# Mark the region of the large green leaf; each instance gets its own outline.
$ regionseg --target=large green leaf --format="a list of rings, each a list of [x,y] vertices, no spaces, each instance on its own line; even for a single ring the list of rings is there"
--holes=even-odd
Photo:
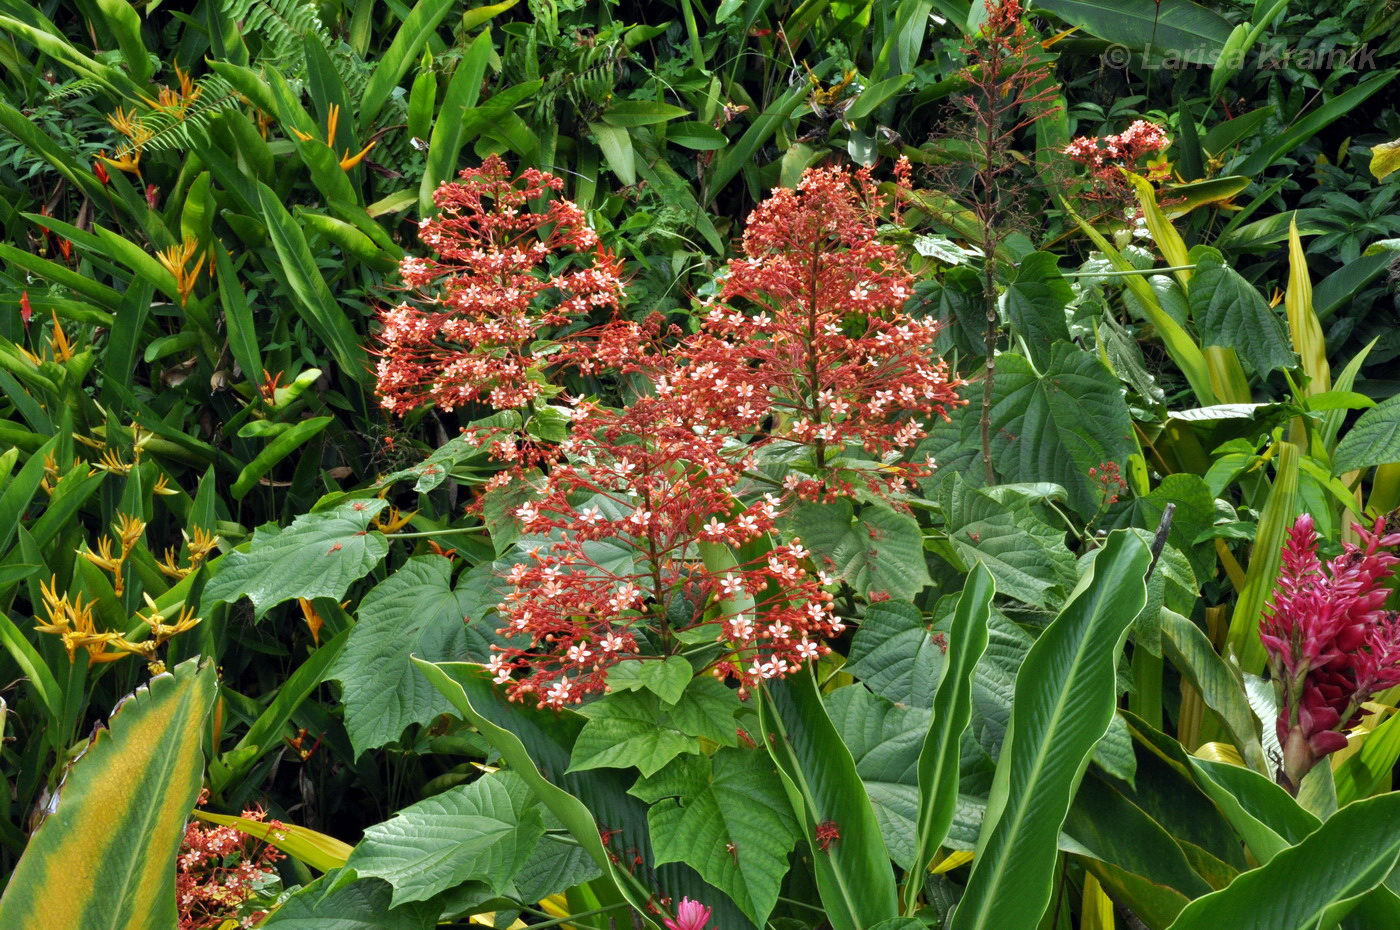
[[[1005,292],[1005,311],[1015,331],[1024,338],[1036,363],[1044,365],[1050,356],[1050,346],[1059,341],[1067,341],[1070,337],[1065,309],[1074,297],[1073,289],[1058,269],[1058,257],[1048,252],[1033,252],[1021,260]]]
[[[737,745],[737,736],[734,715],[740,704],[734,692],[712,677],[704,676],[693,679],[677,703],[669,706],[652,692],[615,692],[580,709],[588,719],[575,744],[570,772],[602,767],[638,767],[646,777],[655,774],[679,754],[700,752],[699,738],[704,737],[722,745]]]
[[[1065,546],[1063,530],[1048,526],[1025,501],[997,499],[994,492],[970,486],[956,473],[944,483],[941,501],[949,543],[966,566],[984,566],[996,581],[999,592],[1036,607],[1045,607],[1056,601],[1074,580],[1073,557]]]
[[[381,499],[350,501],[325,512],[300,515],[287,528],[259,527],[246,551],[234,550],[217,561],[217,570],[203,592],[205,605],[247,597],[253,602],[256,616],[262,616],[270,606],[295,598],[327,597],[339,600],[351,584],[374,568],[388,552],[388,541],[382,534],[368,530],[372,520],[388,503]]]
[[[910,706],[896,703],[873,693],[861,684],[836,689],[826,700],[827,712],[854,760],[874,811],[891,858],[907,870],[915,858],[920,807],[917,764],[924,737],[929,731],[930,712],[925,705]]]
[[[432,662],[468,658],[486,660],[494,636],[483,616],[496,601],[493,569],[489,564],[476,567],[452,585],[453,562],[439,555],[414,557],[368,593],[361,601],[347,645],[327,676],[342,682],[346,728],[356,755],[398,739],[408,724],[428,725],[440,714],[452,712],[452,704],[425,680],[410,661],[412,655]]]
[[[1296,361],[1283,319],[1273,311],[1258,290],[1228,264],[1218,250],[1199,245],[1190,254],[1196,267],[1189,286],[1189,298],[1192,316],[1204,345],[1232,348],[1262,376],[1273,370],[1291,367]]]
[[[497,703],[489,683],[490,677],[484,668],[460,663],[437,664],[415,659],[415,663],[432,684],[444,694],[458,711],[488,739],[515,773],[524,779],[540,802],[557,818],[609,879],[612,884],[643,918],[646,926],[658,930],[659,925],[648,917],[647,904],[650,891],[615,863],[602,841],[598,823],[588,805],[572,794],[545,778],[524,742],[516,733],[483,715],[476,707],[490,701]],[[567,762],[566,750],[556,745],[551,768],[561,773]]]
[[[339,871],[329,873],[296,891],[258,927],[273,930],[432,930],[440,910],[435,904],[422,902],[409,903],[397,908],[391,908],[392,887],[382,880],[366,878],[344,883]]]
[[[729,895],[757,926],[763,926],[774,906],[799,829],[769,756],[756,750],[725,748],[711,756],[693,755],[678,758],[655,775],[640,780],[630,793],[653,805],[647,816],[657,863],[680,861],[693,866],[706,880]]]
[[[59,789],[57,808],[32,835],[0,899],[0,926],[19,928],[71,928],[85,930],[168,930],[176,924],[175,888],[176,859],[190,810],[194,807],[202,776],[205,720],[215,696],[214,666],[191,660],[176,667],[173,673],[158,675],[120,704],[110,719],[110,729],[99,729]]]
[[[272,189],[258,181],[257,188],[258,200],[266,222],[266,228],[281,265],[281,277],[291,294],[293,306],[302,314],[312,332],[326,345],[347,378],[366,385],[372,381],[371,365],[352,322],[338,302],[320,271],[301,228]]]
[[[1262,144],[1232,170],[1234,174],[1251,177],[1259,174],[1332,123],[1352,112],[1373,95],[1386,87],[1400,71],[1388,69],[1367,76],[1345,90],[1329,97],[1305,116],[1287,125],[1281,132],[1261,134]]]
[[[913,598],[928,584],[929,578],[923,552],[922,537],[917,521],[882,504],[866,504],[857,516],[850,500],[844,498],[833,503],[814,503],[802,505],[790,517],[787,528],[812,552],[816,563],[863,594],[879,591],[896,598]]]
[[[810,849],[821,903],[834,930],[859,930],[897,915],[896,889],[880,827],[853,760],[827,713],[811,670],[804,668],[786,679],[767,683],[760,695],[760,717],[766,746],[776,762]],[[817,836],[818,827],[839,830],[839,838],[822,841]]]
[[[995,587],[990,573],[980,565],[969,574],[959,597],[948,639],[948,652],[946,668],[933,702],[932,720],[923,740],[918,760],[919,806],[918,828],[912,874],[922,875],[942,844],[954,817],[959,786],[960,743],[971,717],[974,671],[988,643],[988,623]],[[905,913],[912,915],[916,909],[919,883],[911,880],[906,883],[904,899]]]
[[[489,775],[403,808],[387,821],[368,828],[345,865],[360,876],[381,878],[393,885],[392,905],[424,900],[467,881],[485,882],[494,891],[501,891],[510,883],[544,834],[544,823],[540,809],[531,797],[514,795],[500,777]]]
[[[1084,855],[1085,865],[1152,927],[1162,930],[1175,918],[1190,899],[1214,890],[1193,868],[1184,851],[1167,830],[1115,787],[1120,784],[1093,773],[1081,785],[1065,824],[1065,830],[1088,855]]]
[[[1400,794],[1391,793],[1348,805],[1297,844],[1279,852],[1263,866],[1240,875],[1228,887],[1193,901],[1171,926],[1171,930],[1304,930],[1327,925],[1346,912],[1341,905],[1379,886],[1400,859]]]
[[[1177,60],[1213,64],[1230,36],[1232,24],[1219,14],[1188,0],[1062,0],[1034,0],[1032,8],[1049,12],[1099,38],[1137,50],[1151,49],[1154,58],[1173,57]]]
[[[1364,412],[1353,427],[1343,436],[1333,457],[1333,473],[1338,474],[1357,469],[1396,462],[1400,462],[1400,395],[1396,395]]]
[[[919,609],[912,604],[901,601],[884,601],[870,605],[855,634],[849,652],[846,670],[858,677],[875,692],[894,702],[914,707],[926,707],[930,705],[945,662],[942,651],[934,641]]]
[[[399,81],[406,73],[441,21],[454,6],[453,0],[420,0],[394,31],[392,41],[382,54],[361,96],[359,104],[358,122],[362,130],[368,130]]]
[[[1116,663],[1131,623],[1146,601],[1144,578],[1151,557],[1146,545],[1134,535],[1120,531],[1112,534],[1062,611],[1034,643],[1018,675],[1010,729],[1003,747],[968,886],[950,925],[953,930],[985,930],[1036,926],[1051,898],[1057,855],[1057,836],[1095,746],[1108,730],[1116,699]]]
[[[1091,514],[1099,507],[1099,497],[1088,476],[1088,469],[1109,462],[1121,463],[1135,450],[1130,416],[1117,379],[1096,356],[1063,342],[1054,346],[1050,362],[1040,373],[1024,358],[1011,352],[997,357],[991,424],[994,462],[1002,477],[1010,481],[1053,481],[1068,489],[1071,504],[1082,513]]]
[[[1163,609],[1161,616],[1161,631],[1167,654],[1185,678],[1197,689],[1206,705],[1217,713],[1243,758],[1256,770],[1265,771],[1266,762],[1258,734],[1255,717],[1249,706],[1242,679],[1237,669],[1230,666],[1219,655],[1204,632],[1192,622],[1174,611]]]

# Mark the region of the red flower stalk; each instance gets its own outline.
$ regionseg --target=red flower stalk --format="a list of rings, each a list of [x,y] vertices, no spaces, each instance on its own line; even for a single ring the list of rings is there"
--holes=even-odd
[[[554,198],[538,213],[529,206],[562,190],[560,178],[532,168],[513,178],[505,161],[492,154],[479,168],[462,170],[459,181],[442,184],[433,196],[441,216],[420,222],[420,240],[437,254],[433,258],[405,257],[400,268],[408,299],[382,312],[377,387],[385,408],[401,414],[432,401],[447,411],[477,401],[498,409],[522,408],[545,391],[547,383],[540,371],[553,359],[534,345],[544,329],[587,321],[596,310],[615,311],[622,296],[621,261],[600,243],[580,208],[568,200]],[[622,345],[614,341],[610,348],[616,359]]]
[[[258,892],[259,886],[276,877],[272,867],[284,855],[273,846],[264,844],[229,826],[206,825],[193,818],[188,824],[177,862],[176,891],[179,920],[178,930],[204,930],[223,927],[231,919],[239,927],[252,927],[266,916],[266,911],[246,908],[246,903]],[[266,813],[258,809],[243,810],[242,817],[262,822]],[[275,831],[282,825],[272,820],[268,826]],[[205,803],[206,793],[201,795],[200,806]]]
[[[703,905],[685,896],[677,907],[675,919],[669,918],[663,918],[663,924],[670,930],[703,930],[710,919],[712,908]]]
[[[22,323],[26,325],[32,320],[33,314],[33,308],[27,290],[21,292],[19,303],[19,310]]]
[[[1346,746],[1345,731],[1360,722],[1362,704],[1377,692],[1400,683],[1400,618],[1382,608],[1390,592],[1384,585],[1399,559],[1384,550],[1400,545],[1400,533],[1383,535],[1383,521],[1378,520],[1371,532],[1355,526],[1363,545],[1343,544],[1343,553],[1324,566],[1316,553],[1317,536],[1310,514],[1299,516],[1283,548],[1281,572],[1260,629],[1261,640],[1268,651],[1270,670],[1281,701],[1276,731],[1283,750],[1277,776],[1280,783],[1294,791],[1319,758]]]
[[[525,531],[542,539],[506,577],[512,588],[499,608],[503,635],[528,638],[526,647],[501,648],[488,666],[516,700],[530,694],[545,705],[560,706],[606,689],[606,671],[623,660],[653,661],[679,650],[682,634],[704,627],[705,637],[726,645],[725,654],[711,669],[717,676],[735,678],[744,688],[759,680],[783,676],[830,650],[820,640],[841,630],[822,577],[810,574],[802,564],[807,554],[795,540],[747,563],[716,567],[705,560],[722,545],[740,547],[773,530],[777,501],[768,496],[745,507],[732,494],[741,472],[726,456],[722,437],[694,426],[670,398],[645,396],[620,412],[582,404],[576,410],[571,437],[563,445],[571,464],[558,464],[544,481],[541,497],[515,511]]]
[[[679,349],[680,363],[673,377],[658,380],[658,392],[684,394],[706,424],[747,437],[759,444],[785,442],[810,447],[818,477],[797,489],[808,497],[848,487],[831,470],[848,444],[890,461],[925,437],[924,420],[962,402],[956,394],[961,383],[932,352],[941,325],[933,319],[915,319],[903,310],[914,284],[899,249],[877,238],[886,199],[879,195],[868,171],[833,167],[807,170],[795,190],[779,188],[750,214],[742,241],[743,257],[730,262],[719,300],[702,321],[700,332]]]

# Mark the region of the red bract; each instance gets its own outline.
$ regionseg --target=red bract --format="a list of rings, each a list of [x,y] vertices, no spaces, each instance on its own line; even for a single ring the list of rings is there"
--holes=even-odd
[[[229,826],[206,825],[193,819],[188,823],[177,861],[176,891],[180,930],[203,930],[223,927],[226,921],[235,920],[238,927],[252,927],[266,915],[262,910],[245,913],[244,905],[256,892],[259,884],[274,876],[272,866],[284,855],[274,847],[264,844]],[[265,820],[265,813],[257,808],[243,811],[242,817],[261,822]],[[275,831],[281,826],[273,820],[268,826]]]
[[[741,471],[726,455],[722,437],[692,425],[673,401],[663,397],[642,397],[620,412],[582,404],[575,413],[571,437],[563,445],[571,463],[557,465],[545,480],[541,497],[515,511],[525,531],[542,538],[506,577],[512,588],[499,608],[503,635],[528,638],[528,646],[500,649],[489,666],[515,700],[530,694],[545,705],[559,706],[605,690],[607,669],[625,660],[657,661],[696,641],[718,641],[727,647],[712,672],[747,685],[793,672],[805,661],[830,651],[820,640],[843,629],[831,610],[832,597],[802,563],[807,554],[796,540],[749,562],[731,566],[708,564],[704,556],[752,542],[773,530],[777,503],[769,496],[745,506],[732,493]]]
[[[575,203],[552,196],[563,187],[559,178],[532,168],[513,178],[505,162],[493,154],[479,168],[462,170],[459,181],[443,184],[433,195],[441,216],[420,222],[420,238],[436,257],[405,257],[400,268],[408,299],[382,312],[377,387],[385,408],[401,414],[431,401],[448,410],[477,401],[502,410],[522,407],[541,394],[546,383],[541,370],[553,360],[534,345],[544,329],[585,322],[597,311],[615,312],[623,293],[620,260],[602,245]],[[611,342],[609,359],[620,359],[621,341]],[[536,213],[530,203],[550,197],[547,207]]]
[[[730,262],[719,299],[702,321],[700,332],[679,349],[680,363],[673,376],[658,380],[658,392],[686,396],[700,422],[744,436],[755,444],[786,442],[811,447],[818,476],[810,482],[794,479],[804,496],[817,496],[844,488],[839,477],[826,471],[848,443],[887,459],[909,449],[925,436],[924,420],[960,403],[957,380],[932,350],[941,325],[933,319],[912,317],[903,309],[914,284],[898,248],[879,240],[880,211],[886,206],[867,170],[833,167],[806,170],[796,189],[779,188],[750,215],[742,240],[743,257]]]
[[[1378,520],[1371,532],[1356,526],[1363,545],[1344,544],[1342,554],[1324,566],[1316,552],[1317,535],[1310,514],[1297,519],[1283,548],[1281,573],[1260,631],[1281,703],[1276,725],[1284,756],[1279,769],[1280,781],[1293,790],[1318,759],[1347,745],[1345,731],[1359,723],[1361,705],[1377,692],[1400,683],[1400,620],[1382,607],[1390,592],[1382,583],[1392,575],[1392,566],[1400,560],[1384,549],[1400,545],[1400,534],[1383,535],[1383,522]]]
[[[686,897],[677,906],[675,918],[663,918],[664,925],[670,930],[704,930],[711,916],[712,908]]]

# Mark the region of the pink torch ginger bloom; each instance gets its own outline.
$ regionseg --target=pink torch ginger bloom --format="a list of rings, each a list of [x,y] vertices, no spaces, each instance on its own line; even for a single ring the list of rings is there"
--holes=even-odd
[[[703,930],[710,918],[713,909],[687,897],[678,904],[675,919],[664,918],[663,923],[670,930]]]
[[[1304,513],[1296,522],[1283,549],[1281,573],[1259,633],[1268,652],[1271,673],[1281,700],[1276,732],[1284,753],[1277,772],[1279,782],[1295,792],[1303,777],[1322,757],[1346,746],[1345,731],[1360,722],[1362,706],[1373,694],[1400,683],[1400,617],[1382,608],[1390,592],[1383,584],[1392,574],[1392,566],[1400,560],[1384,550],[1400,545],[1400,533],[1383,535],[1383,521],[1378,519],[1371,532],[1356,526],[1362,545],[1344,544],[1342,554],[1324,566],[1316,552],[1317,536],[1311,516]]]

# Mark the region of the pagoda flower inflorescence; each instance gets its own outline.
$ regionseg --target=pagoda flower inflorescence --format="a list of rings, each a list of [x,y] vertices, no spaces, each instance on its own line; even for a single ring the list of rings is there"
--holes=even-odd
[[[278,849],[230,826],[205,824],[193,818],[188,822],[177,860],[176,891],[179,930],[224,930],[253,927],[266,916],[266,911],[252,905],[261,892],[274,886],[277,878],[274,864],[284,856]],[[265,812],[258,807],[242,810],[242,818],[266,824],[270,834],[276,835],[284,826],[276,820],[267,820]],[[207,802],[208,790],[202,792],[197,804],[202,807]]]
[[[866,169],[809,168],[795,189],[777,189],[747,220],[742,257],[733,261],[696,333],[687,335],[652,316],[639,323],[620,318],[623,264],[599,242],[578,206],[557,197],[562,181],[532,168],[516,176],[494,155],[435,192],[441,215],[419,225],[433,258],[405,258],[401,271],[410,299],[382,313],[377,386],[385,408],[402,415],[428,402],[448,410],[475,402],[500,410],[521,410],[547,403],[568,423],[563,437],[548,440],[504,425],[478,430],[475,438],[507,466],[483,490],[515,483],[532,495],[513,512],[526,536],[497,612],[507,644],[498,647],[489,668],[513,698],[559,707],[607,690],[608,671],[622,662],[663,660],[709,643],[720,646],[705,671],[738,684],[741,695],[764,680],[786,677],[830,651],[826,641],[845,628],[833,609],[832,581],[816,570],[799,540],[769,546],[782,507],[856,492],[858,480],[879,494],[896,492],[928,467],[904,463],[932,420],[960,402],[957,379],[933,350],[939,324],[906,312],[913,282],[899,250],[878,236],[887,202]],[[565,396],[554,380],[564,370],[592,375],[639,375],[640,394],[619,410]],[[808,454],[787,484],[767,480],[755,467],[767,449]]]
[[[433,196],[441,215],[420,222],[420,238],[436,257],[406,257],[400,267],[407,300],[382,312],[377,389],[385,408],[401,415],[429,401],[448,411],[475,401],[500,410],[519,408],[541,395],[547,385],[537,372],[552,360],[536,352],[543,329],[589,320],[591,314],[616,312],[623,294],[620,260],[601,244],[578,206],[554,195],[563,188],[560,178],[531,168],[514,178],[505,162],[493,154],[479,168],[462,170],[458,181],[441,185]],[[527,205],[546,196],[552,198],[543,212],[532,211]]]
[[[1355,525],[1361,544],[1344,543],[1339,556],[1324,564],[1317,555],[1317,535],[1311,515],[1299,516],[1283,548],[1281,572],[1261,626],[1261,638],[1268,652],[1270,670],[1281,702],[1276,728],[1283,755],[1278,765],[1278,781],[1293,792],[1319,759],[1347,745],[1346,731],[1360,722],[1363,704],[1375,694],[1400,683],[1400,616],[1382,607],[1391,591],[1384,584],[1391,576],[1398,558],[1386,550],[1400,546],[1400,533],[1384,534],[1384,521],[1378,520],[1370,531]]]
[[[743,256],[730,262],[719,298],[702,320],[700,332],[677,350],[681,363],[673,377],[658,379],[658,390],[689,395],[702,423],[765,443],[784,442],[811,448],[817,477],[795,481],[793,489],[806,498],[848,492],[850,484],[826,469],[832,458],[850,443],[886,460],[901,457],[926,436],[925,421],[965,402],[957,395],[960,382],[933,350],[941,325],[934,319],[913,317],[904,309],[915,283],[897,248],[878,239],[882,211],[887,205],[866,169],[810,168],[794,189],[778,188],[750,214],[742,239]],[[895,473],[879,470],[884,482],[924,474],[916,464]]]
[[[572,436],[563,444],[572,464],[556,464],[544,482],[540,499],[521,504],[515,514],[525,532],[540,539],[505,577],[510,589],[498,609],[504,636],[525,639],[525,644],[499,648],[489,667],[515,700],[530,694],[541,703],[557,707],[605,690],[607,670],[624,661],[657,661],[683,644],[710,641],[725,647],[710,669],[718,677],[735,679],[744,690],[762,680],[783,677],[830,650],[823,640],[842,631],[823,579],[805,567],[807,553],[796,540],[748,562],[719,565],[706,562],[706,546],[739,548],[774,530],[778,501],[770,495],[744,506],[732,494],[743,470],[726,455],[721,436],[696,432],[669,399],[645,396],[620,412],[583,404],[575,413]]]

